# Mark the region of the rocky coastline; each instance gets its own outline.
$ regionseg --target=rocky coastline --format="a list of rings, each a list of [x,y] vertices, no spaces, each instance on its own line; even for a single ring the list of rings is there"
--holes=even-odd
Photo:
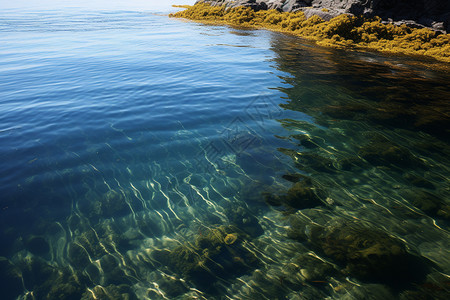
[[[214,1],[204,0],[198,2],[193,6],[189,6],[184,10],[169,15],[170,17],[183,18],[203,22],[253,28],[262,28],[294,35],[314,42],[319,46],[368,51],[375,51],[392,54],[432,58],[445,63],[450,63],[450,36],[444,29],[449,26],[447,21],[438,22],[433,20],[434,29],[417,23],[420,19],[395,21],[391,19],[384,19],[370,6],[361,6],[357,9],[348,3],[358,3],[362,5],[360,0],[341,0],[339,5],[331,8],[319,6],[313,3],[334,3],[338,0],[328,2],[316,0],[307,2],[316,6],[304,6],[306,1],[277,0],[241,0],[237,1],[223,0]],[[444,16],[431,16],[431,8],[428,15],[436,20],[442,20]],[[444,64],[438,66],[447,69],[450,65]],[[365,0],[369,3],[375,3],[375,0]]]
[[[215,6],[237,7],[241,6],[250,7],[256,11],[261,10],[275,9],[279,11],[288,12],[293,12],[302,11],[308,19],[315,14],[327,22],[338,15],[346,14],[358,16],[373,17],[377,16],[381,18],[384,23],[391,23],[398,26],[404,24],[410,27],[417,28],[428,28],[445,33],[450,33],[450,1],[446,0],[239,0],[235,1],[229,0],[199,0],[197,3],[203,2]]]

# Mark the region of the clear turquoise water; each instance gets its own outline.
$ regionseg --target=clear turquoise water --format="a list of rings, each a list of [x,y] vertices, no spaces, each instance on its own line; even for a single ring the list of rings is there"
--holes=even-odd
[[[444,299],[448,296],[450,263],[449,248],[449,125],[450,73],[436,70],[436,62],[366,53],[346,52],[316,47],[296,38],[270,32],[206,25],[168,18],[165,14],[131,11],[27,11],[7,10],[0,13],[0,280],[5,299],[263,299],[426,299]],[[407,268],[400,267],[398,272],[388,267],[402,255],[369,247],[374,243],[388,244],[394,239],[407,254]],[[295,194],[293,181],[301,175],[309,177],[313,184],[306,194]],[[366,240],[354,250],[350,236]],[[351,251],[345,259],[335,253],[343,248]],[[310,205],[310,192],[317,201]]]

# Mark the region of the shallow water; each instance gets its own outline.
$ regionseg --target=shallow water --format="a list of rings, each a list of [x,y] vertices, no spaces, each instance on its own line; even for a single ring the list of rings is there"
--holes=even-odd
[[[7,299],[217,299],[425,299],[444,299],[448,296],[450,263],[449,249],[449,122],[450,76],[439,63],[408,58],[319,48],[293,37],[270,32],[201,24],[168,18],[165,14],[131,11],[27,11],[7,10],[0,15],[0,283]]]

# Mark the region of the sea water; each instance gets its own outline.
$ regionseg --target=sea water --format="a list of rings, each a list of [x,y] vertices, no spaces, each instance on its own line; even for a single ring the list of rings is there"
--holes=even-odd
[[[298,38],[261,30],[209,25],[169,18],[166,12],[70,9],[37,11],[7,10],[0,12],[0,280],[2,299],[410,299],[444,299],[448,296],[450,263],[449,224],[449,103],[450,95],[448,65],[425,59],[320,48]]]

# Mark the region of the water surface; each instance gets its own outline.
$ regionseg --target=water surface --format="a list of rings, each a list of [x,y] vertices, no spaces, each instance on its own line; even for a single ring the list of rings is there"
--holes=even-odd
[[[348,52],[319,48],[300,39],[271,32],[200,24],[169,18],[161,13],[137,11],[82,11],[74,9],[47,11],[6,10],[0,14],[0,236],[1,285],[7,288],[6,299],[337,299],[443,299],[448,295],[449,249],[448,221],[450,215],[449,192],[449,73],[435,68],[440,63],[405,57],[388,57],[372,53]]]

